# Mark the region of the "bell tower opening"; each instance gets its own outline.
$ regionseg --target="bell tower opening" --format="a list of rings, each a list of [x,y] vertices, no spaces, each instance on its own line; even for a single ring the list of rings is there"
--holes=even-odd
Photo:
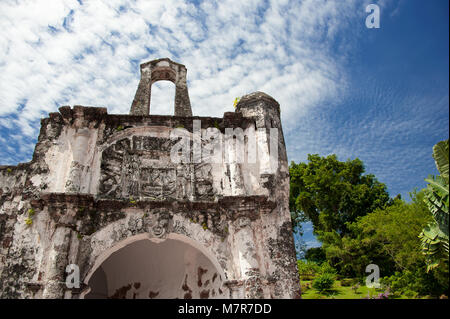
[[[223,286],[223,277],[208,257],[198,249],[186,242],[174,239],[168,239],[158,242],[148,239],[139,239],[111,253],[94,272],[88,281],[89,291],[83,298],[88,299],[170,299],[174,298],[183,299],[227,298],[226,290]]]
[[[151,98],[150,105],[151,103],[150,115],[174,115],[175,84],[173,82],[165,80],[161,80],[152,84],[151,89]]]
[[[192,117],[192,113],[190,101],[188,92],[186,76],[187,70],[184,65],[174,62],[167,58],[163,58],[147,62],[140,65],[141,72],[141,76],[137,90],[131,106],[130,113],[132,115],[149,115],[152,107],[152,85],[158,81],[164,80],[173,82],[175,86],[174,103],[174,116]]]

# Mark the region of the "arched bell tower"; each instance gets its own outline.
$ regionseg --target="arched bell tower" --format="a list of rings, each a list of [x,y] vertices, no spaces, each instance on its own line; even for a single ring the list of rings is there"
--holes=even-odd
[[[172,61],[168,58],[163,58],[161,59],[153,60],[140,65],[141,78],[131,107],[130,115],[149,115],[151,99],[151,86],[158,81],[165,80],[173,82],[176,88],[175,91],[174,115],[187,117],[192,116],[192,112],[190,102],[187,86],[186,77],[187,70],[185,66],[181,64]]]

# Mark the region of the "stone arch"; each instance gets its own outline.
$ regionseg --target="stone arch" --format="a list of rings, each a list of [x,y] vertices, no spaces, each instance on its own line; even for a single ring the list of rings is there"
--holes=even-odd
[[[126,138],[132,140],[133,136],[144,136],[161,137],[170,138],[170,133],[173,128],[162,126],[151,126],[143,125],[145,126],[130,127],[123,130],[118,131],[114,131],[107,139],[103,144],[98,147],[100,153],[115,143],[121,140]]]
[[[187,299],[196,298],[229,298],[229,290],[223,285],[226,277],[216,258],[201,244],[184,235],[173,233],[168,234],[162,238],[156,238],[147,233],[141,233],[115,243],[100,254],[86,276],[83,282],[89,287],[81,293],[80,298],[181,298]],[[136,255],[141,258],[141,263],[134,263]]]
[[[131,108],[130,113],[132,115],[149,115],[151,99],[151,87],[155,82],[163,80],[170,81],[175,84],[175,90],[174,113],[175,116],[192,116],[191,106],[187,86],[186,76],[187,70],[184,65],[174,62],[167,58],[155,60],[140,65],[141,77]]]

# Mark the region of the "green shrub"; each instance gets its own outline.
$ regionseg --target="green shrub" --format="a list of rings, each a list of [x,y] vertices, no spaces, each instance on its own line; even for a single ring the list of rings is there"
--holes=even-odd
[[[315,279],[315,275],[310,275],[306,274],[304,275],[300,275],[300,279],[304,281],[310,281]]]
[[[324,262],[323,262],[320,267],[318,272],[321,274],[325,274],[325,273],[334,275],[333,276],[333,278],[335,277],[337,273],[336,269],[331,266],[328,262],[328,261]]]
[[[305,291],[312,288],[312,284],[309,282],[304,283],[302,286],[301,285],[303,291]]]
[[[303,280],[309,280],[315,276],[319,271],[320,268],[317,263],[302,260],[298,260],[297,262],[297,266],[299,274]],[[310,279],[305,279],[308,278]]]
[[[403,296],[404,295],[409,298],[413,299],[417,297],[418,296],[416,292],[411,290],[406,290],[403,292]]]
[[[357,294],[359,290],[360,286],[360,285],[361,284],[357,283],[353,285],[352,286],[351,288],[355,294]]]
[[[333,286],[335,280],[334,279],[334,275],[330,273],[323,273],[313,281],[312,287],[321,293],[330,290]]]
[[[428,273],[424,264],[422,266],[413,271],[407,270],[401,272],[397,272],[393,275],[389,277],[385,277],[381,279],[381,284],[387,287],[390,287],[391,291],[396,295],[404,295],[410,298],[415,298],[419,296],[431,295],[436,297],[448,291],[448,270],[442,273],[445,275],[446,280],[440,280],[439,276],[441,268],[436,268],[429,272]]]
[[[353,282],[354,284],[354,279],[348,278],[344,279],[342,279],[341,282],[341,286],[345,287],[349,287],[352,286]]]

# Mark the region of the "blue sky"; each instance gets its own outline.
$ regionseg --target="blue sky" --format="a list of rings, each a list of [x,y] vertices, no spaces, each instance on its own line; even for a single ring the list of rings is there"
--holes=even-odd
[[[449,135],[449,89],[448,0],[423,1],[417,0],[384,1],[354,0],[344,1],[300,0],[260,1],[127,1],[123,0],[103,1],[5,1],[0,2],[0,147],[1,165],[30,161],[40,127],[39,120],[63,105],[90,105],[107,107],[109,113],[128,113],[139,79],[139,63],[166,56],[187,66],[190,101],[195,115],[222,116],[225,111],[233,111],[233,98],[256,91],[265,91],[280,102],[289,160],[305,161],[308,153],[317,153],[324,156],[335,153],[340,160],[358,157],[365,163],[367,173],[374,173],[380,181],[386,183],[391,197],[401,193],[404,198],[415,187],[425,187],[424,178],[436,172],[431,154],[432,146]],[[157,82],[152,88],[152,114],[173,114],[174,85],[168,82]],[[381,24],[379,29],[367,29],[365,7],[372,2],[381,7]],[[309,226],[305,225],[305,240],[310,247],[316,245]]]
[[[426,185],[424,181],[428,174],[437,174],[431,154],[433,145],[449,136],[448,90],[449,86],[449,42],[448,1],[427,1],[410,0],[401,2],[381,12],[381,29],[363,29],[362,38],[352,51],[346,67],[349,77],[349,94],[335,102],[317,107],[306,117],[300,119],[297,131],[287,136],[290,159],[296,161],[304,161],[308,153],[317,153],[323,155],[336,153],[341,160],[358,157],[365,163],[367,172],[375,174],[379,180],[387,184],[390,195],[401,194],[403,198],[409,200],[408,193],[415,187],[422,188]],[[305,233],[303,237],[309,247],[319,245],[313,236],[311,223],[307,223],[303,225]],[[300,138],[305,135],[310,136],[308,146],[297,145],[296,136]]]

